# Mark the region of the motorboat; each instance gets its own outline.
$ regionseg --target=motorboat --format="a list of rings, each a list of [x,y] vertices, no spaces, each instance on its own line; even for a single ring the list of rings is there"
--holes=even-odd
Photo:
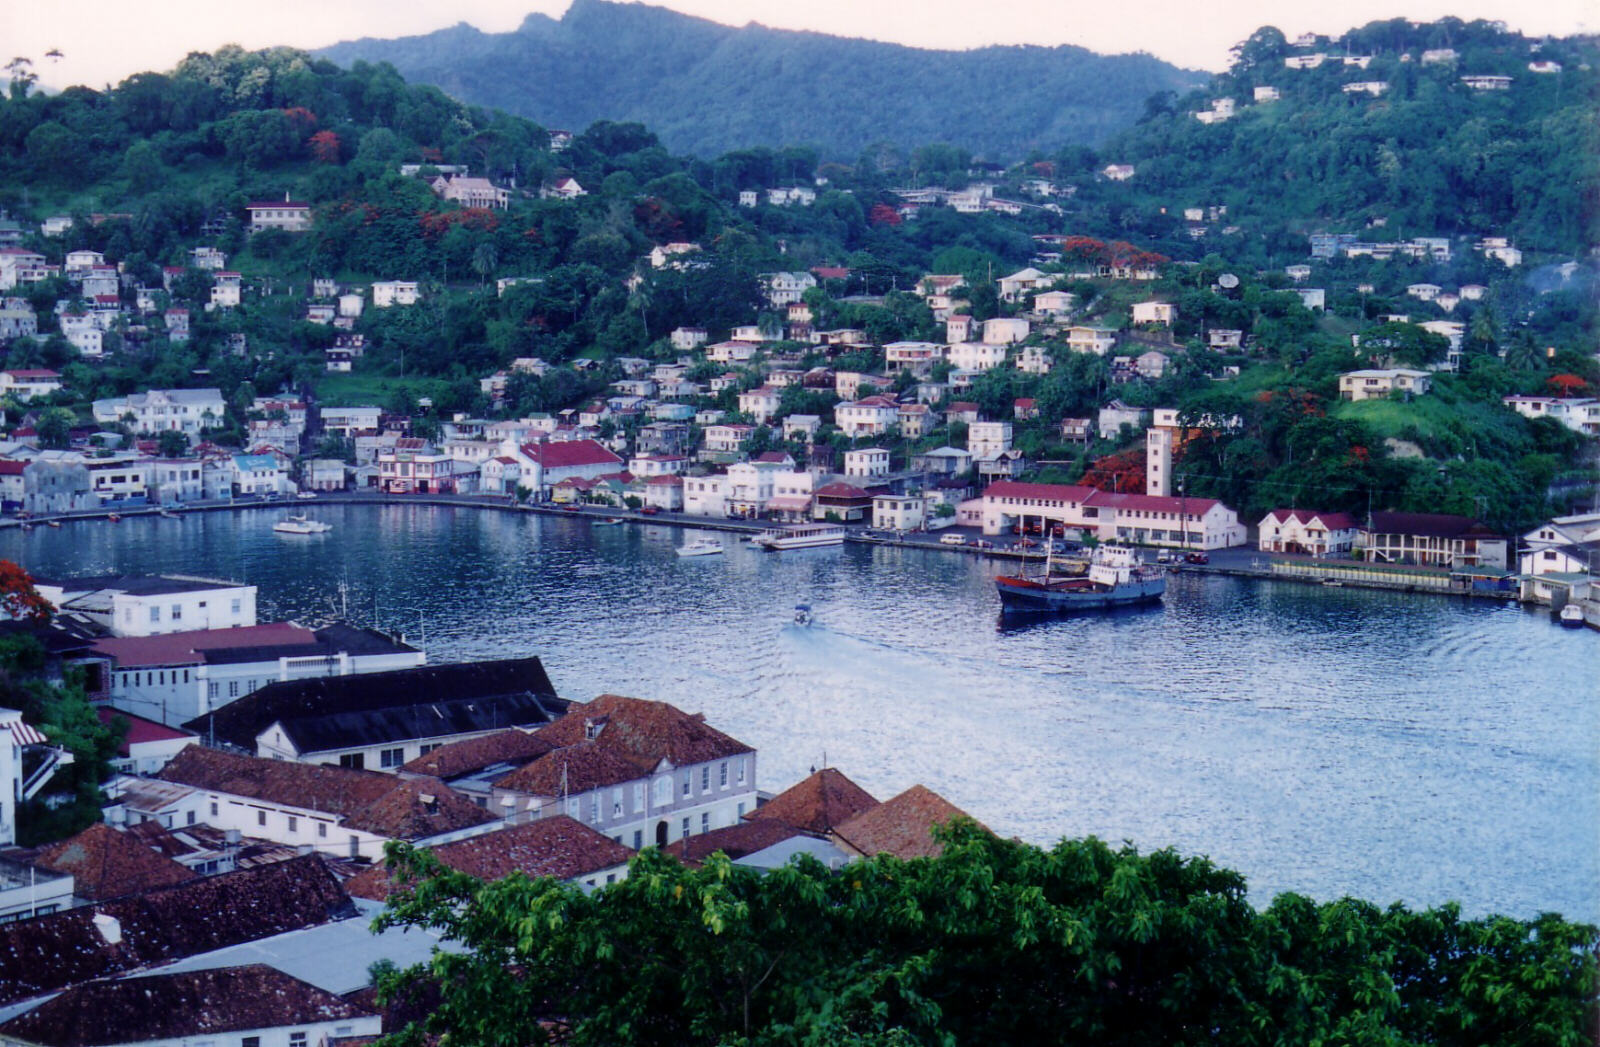
[[[1567,603],[1560,610],[1558,614],[1558,621],[1563,628],[1582,628],[1586,624],[1583,609],[1577,603]]]
[[[273,530],[278,533],[300,535],[306,535],[326,533],[332,530],[332,525],[322,521],[309,519],[305,514],[289,516],[273,525]]]
[[[689,542],[677,548],[676,552],[679,557],[694,557],[720,554],[725,551],[723,543],[719,539],[707,537],[702,537]]]
[[[795,605],[794,611],[794,621],[797,626],[809,626],[813,619],[811,605],[802,603]]]

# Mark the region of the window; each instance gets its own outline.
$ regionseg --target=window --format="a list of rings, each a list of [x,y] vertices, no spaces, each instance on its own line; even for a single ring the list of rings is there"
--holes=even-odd
[[[266,819],[267,815],[265,810],[257,810],[257,820],[258,826],[266,826]]]
[[[740,757],[736,762],[736,779],[739,785],[744,785],[746,778],[745,761],[745,757]]]
[[[600,822],[601,816],[601,803],[598,791],[591,797],[590,804],[590,819],[591,824]]]
[[[237,615],[241,613],[242,609],[242,599],[238,598],[234,598],[231,602],[231,613]]]
[[[728,765],[727,761],[722,761],[719,766],[719,788],[726,788],[729,782]]]
[[[217,802],[213,801],[210,804],[210,815],[213,817],[217,817],[219,812],[219,806]]]
[[[682,797],[690,797],[692,787],[691,776],[689,772],[685,772],[682,779]]]
[[[344,768],[351,769],[364,769],[364,754],[360,753],[349,753],[343,754],[339,757],[339,765]]]
[[[442,743],[424,743],[419,748],[419,755],[425,755],[439,748]]]
[[[170,616],[171,620],[176,621],[181,620],[182,614],[182,608],[180,604],[173,604],[170,608]]]
[[[324,839],[327,835],[327,823],[321,822],[317,822],[317,836]]]
[[[218,682],[212,681],[207,683],[207,695],[208,701],[213,701],[218,697],[220,688]]]
[[[191,826],[196,824],[197,816],[195,811],[187,811],[186,818],[186,824]]]
[[[287,819],[287,827],[289,832],[293,833],[297,832],[298,822],[298,818],[294,816],[289,816]]]
[[[633,834],[633,841],[632,845],[633,849],[638,850],[642,849],[642,830],[635,830]]]
[[[655,780],[653,787],[654,794],[653,801],[657,806],[665,806],[671,802],[671,779],[665,775]]]
[[[149,621],[152,623],[158,623],[160,620],[160,612],[159,607],[155,606],[149,607]]]
[[[230,699],[239,697],[239,681],[235,680],[233,681],[229,681],[228,688],[228,696]]]
[[[615,787],[612,792],[612,799],[613,817],[621,817],[624,813],[624,793],[622,787]]]
[[[746,814],[746,805],[743,801],[737,804],[737,815],[741,818]]]
[[[289,1038],[289,1043],[290,1047],[307,1047],[307,1033],[303,1031],[295,1031],[290,1033]]]
[[[710,769],[709,765],[703,765],[701,771],[701,777],[700,788],[702,793],[709,791],[710,787]]]
[[[246,1036],[241,1039],[241,1047],[260,1047],[260,1036]]]
[[[710,828],[710,816],[709,812],[701,813],[700,820],[700,830],[702,834],[708,832]]]
[[[399,767],[405,762],[403,746],[381,750],[380,755],[380,767],[385,768]]]
[[[681,822],[681,838],[686,838],[691,835],[690,820],[688,817],[684,817]]]
[[[641,783],[636,783],[633,787],[633,808],[635,812],[643,811],[645,804],[645,786]]]

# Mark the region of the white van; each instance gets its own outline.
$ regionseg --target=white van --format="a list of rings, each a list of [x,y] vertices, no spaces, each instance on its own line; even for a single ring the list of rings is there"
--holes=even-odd
[[[966,540],[963,535],[955,533],[951,533],[941,536],[940,540],[941,544],[956,546],[966,544]]]

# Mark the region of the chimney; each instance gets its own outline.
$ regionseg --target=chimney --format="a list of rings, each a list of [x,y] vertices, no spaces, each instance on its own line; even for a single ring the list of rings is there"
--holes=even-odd
[[[120,922],[117,918],[104,914],[96,914],[92,919],[95,928],[108,945],[119,945],[122,940],[122,930]]]

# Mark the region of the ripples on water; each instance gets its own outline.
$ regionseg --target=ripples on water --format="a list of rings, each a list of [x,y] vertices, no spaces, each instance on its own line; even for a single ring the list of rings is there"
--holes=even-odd
[[[0,536],[0,552],[40,573],[175,572],[243,578],[259,586],[261,615],[312,621],[337,612],[343,582],[351,618],[403,630],[437,662],[539,653],[564,696],[583,699],[609,690],[674,702],[758,748],[764,787],[778,790],[827,760],[882,798],[922,781],[1001,833],[1043,843],[1082,834],[1205,855],[1246,874],[1258,903],[1283,890],[1430,905],[1458,898],[1468,911],[1600,917],[1600,703],[1593,633],[1560,631],[1541,613],[1446,598],[1177,575],[1161,608],[999,627],[992,564],[946,553],[867,547],[765,554],[737,544],[723,557],[678,559],[673,548],[695,534],[652,525],[595,528],[581,520],[426,507],[318,507],[337,530],[321,539],[274,535],[267,511],[86,524]],[[818,625],[794,627],[792,605],[812,602]]]

